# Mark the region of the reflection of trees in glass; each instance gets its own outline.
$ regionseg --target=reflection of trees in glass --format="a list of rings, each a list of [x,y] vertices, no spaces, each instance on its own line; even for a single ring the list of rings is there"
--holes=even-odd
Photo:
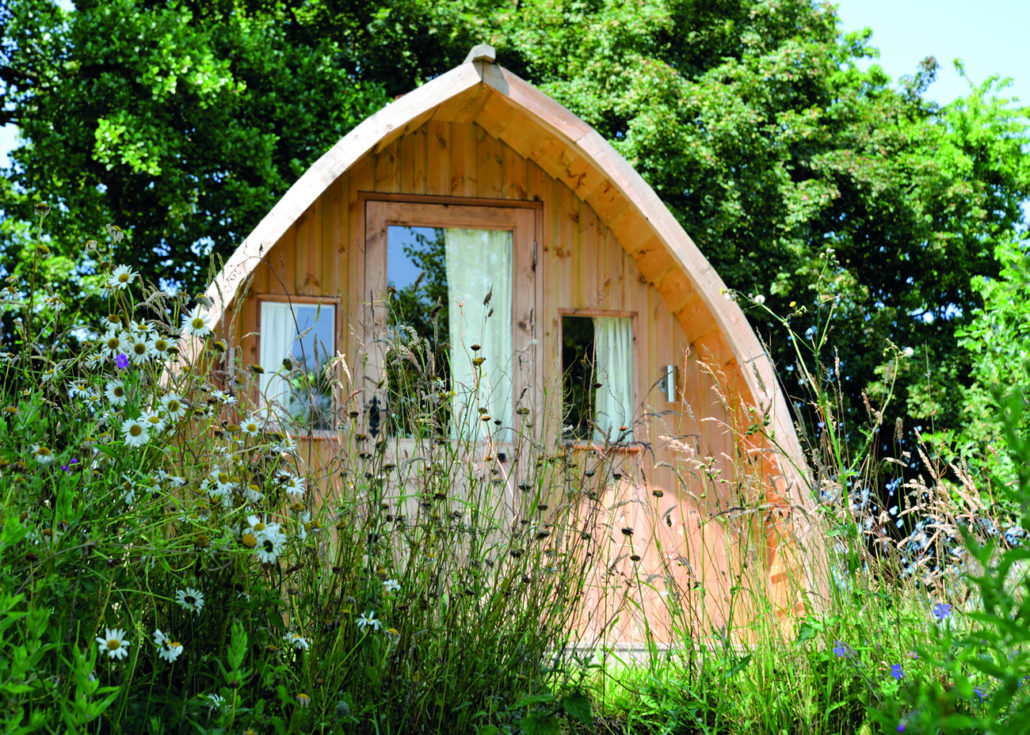
[[[562,323],[562,437],[568,440],[589,440],[593,434],[595,378],[594,373],[594,329],[592,317],[562,316]]]
[[[334,428],[333,413],[333,403],[334,381],[330,371],[326,370],[329,360],[328,354],[322,349],[313,361],[308,355],[305,364],[294,368],[288,375],[290,390],[288,408],[291,420],[298,427],[315,430],[325,430]]]
[[[387,247],[398,247],[392,236],[396,230],[405,230],[410,239],[402,245],[404,254],[419,271],[418,278],[398,289],[390,279],[388,290],[388,324],[387,380],[389,393],[387,400],[387,433],[396,436],[424,435],[433,431],[443,431],[446,426],[447,395],[450,389],[448,362],[448,286],[447,282],[444,231],[440,229],[391,228],[391,237]]]

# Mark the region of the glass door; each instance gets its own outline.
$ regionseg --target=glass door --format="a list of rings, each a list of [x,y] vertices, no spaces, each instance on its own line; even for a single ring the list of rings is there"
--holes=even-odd
[[[510,445],[524,428],[523,421],[535,399],[534,382],[539,356],[534,334],[536,303],[534,250],[536,209],[370,201],[366,203],[365,309],[361,379],[367,434],[392,441],[401,450],[417,441],[447,440],[494,446]]]

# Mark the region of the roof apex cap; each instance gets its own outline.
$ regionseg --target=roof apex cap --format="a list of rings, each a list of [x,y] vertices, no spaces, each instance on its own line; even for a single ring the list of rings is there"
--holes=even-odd
[[[468,63],[479,61],[490,63],[494,63],[496,56],[496,51],[493,46],[486,44],[478,44],[471,49],[463,62]]]

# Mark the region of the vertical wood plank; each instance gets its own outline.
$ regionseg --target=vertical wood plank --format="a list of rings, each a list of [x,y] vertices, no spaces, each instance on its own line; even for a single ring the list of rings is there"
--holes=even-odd
[[[496,139],[491,136],[481,127],[477,125],[473,125],[476,148],[476,174],[477,196],[485,198],[501,198],[504,191],[502,157],[502,151],[503,145]]]
[[[502,171],[502,177],[503,187],[501,196],[508,199],[523,200],[528,199],[527,169],[528,171],[527,161],[511,148],[504,143],[500,143],[501,147]]]
[[[374,156],[374,191],[384,193],[396,193],[399,188],[399,161],[398,148],[396,142],[385,148]]]
[[[451,177],[450,194],[456,196],[475,196],[477,179],[475,137],[472,124],[466,123],[462,124],[456,123],[451,125]]]
[[[451,176],[451,124],[443,121],[433,120],[426,125],[426,156],[427,180],[426,193],[432,195],[448,195],[452,192],[450,186]]]

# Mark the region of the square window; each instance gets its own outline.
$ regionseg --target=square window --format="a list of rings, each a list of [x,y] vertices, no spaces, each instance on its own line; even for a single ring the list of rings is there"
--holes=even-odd
[[[261,401],[267,405],[293,430],[326,430],[334,428],[334,378],[328,365],[335,353],[335,309],[334,305],[262,301],[260,315],[260,348],[259,363],[264,370],[260,377]]]
[[[633,403],[633,348],[632,317],[577,316],[563,315],[562,320],[562,439],[569,441],[606,441],[624,443],[632,441]]]

